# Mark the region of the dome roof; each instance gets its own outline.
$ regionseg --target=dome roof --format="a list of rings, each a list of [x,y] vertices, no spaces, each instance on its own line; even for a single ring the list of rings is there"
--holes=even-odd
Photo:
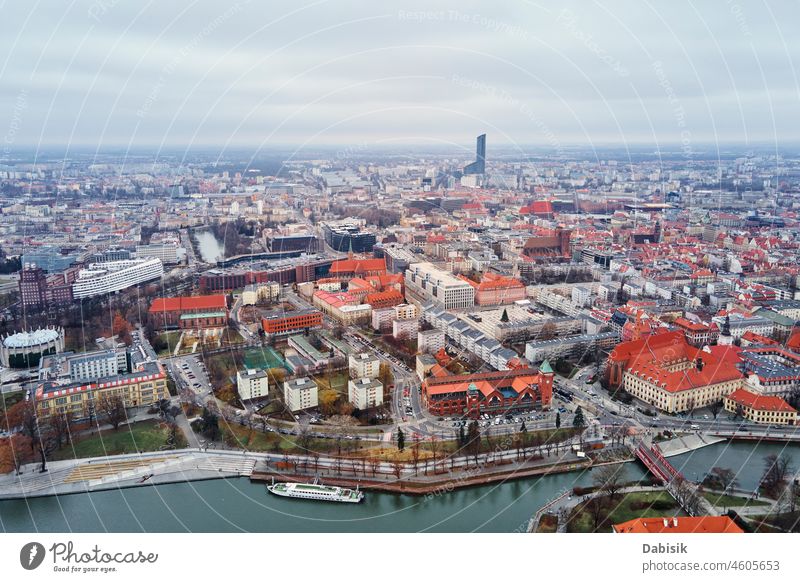
[[[8,348],[22,348],[39,346],[56,340],[59,336],[59,332],[53,329],[40,329],[30,332],[20,332],[9,336],[3,339],[4,346]]]

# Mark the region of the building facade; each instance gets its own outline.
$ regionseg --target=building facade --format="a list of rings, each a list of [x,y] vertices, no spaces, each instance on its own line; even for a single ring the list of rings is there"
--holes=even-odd
[[[265,370],[249,369],[237,371],[237,389],[241,400],[243,401],[261,398],[268,396],[269,388],[268,375]]]
[[[759,395],[744,389],[738,389],[724,398],[724,407],[726,411],[756,423],[775,425],[795,425],[797,421],[797,411],[780,397]]]
[[[158,258],[140,260],[118,261],[103,263],[95,263],[80,271],[76,280],[73,285],[73,295],[75,299],[79,299],[112,293],[122,290],[137,284],[161,278],[163,274],[163,264]]]
[[[283,315],[274,315],[262,318],[262,327],[265,333],[269,336],[279,336],[302,332],[305,330],[318,329],[322,327],[322,312],[315,310],[309,309],[293,312],[289,312]]]
[[[310,378],[298,378],[284,382],[284,402],[291,412],[313,408],[318,406],[318,385]]]
[[[474,306],[475,300],[475,290],[469,283],[455,276],[451,273],[443,270],[430,263],[425,262],[411,264],[405,273],[405,281],[406,291],[421,302],[432,302],[446,309],[466,309]]]
[[[383,386],[381,382],[374,378],[358,378],[348,381],[348,395],[349,401],[357,410],[364,410],[377,407],[382,405],[384,401],[383,396]]]
[[[439,416],[467,416],[471,418],[477,418],[483,414],[500,414],[549,409],[552,399],[552,391],[554,374],[548,364],[544,363],[540,369],[527,368],[496,372],[426,378],[421,384],[423,403],[431,414]]]

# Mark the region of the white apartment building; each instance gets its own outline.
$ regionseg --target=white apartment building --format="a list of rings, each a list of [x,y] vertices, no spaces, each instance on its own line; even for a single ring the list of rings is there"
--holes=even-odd
[[[269,387],[268,380],[268,375],[265,370],[247,369],[243,371],[237,371],[237,388],[240,399],[244,401],[267,396]]]
[[[441,269],[428,262],[410,264],[405,273],[405,279],[406,291],[417,297],[423,303],[430,301],[446,309],[461,309],[474,307],[474,288],[467,282],[456,277],[451,273]]]
[[[160,259],[162,263],[171,264],[178,263],[178,246],[173,243],[153,243],[146,245],[136,245],[136,257],[139,259],[156,258]]]
[[[349,401],[356,409],[363,410],[376,407],[383,404],[383,386],[381,382],[376,379],[370,378],[357,378],[359,379],[350,380],[348,384],[348,391]]]
[[[358,378],[377,378],[379,372],[381,360],[375,355],[371,353],[362,353],[360,354],[351,354],[349,357],[349,368],[351,377]]]
[[[416,340],[417,339],[419,324],[419,319],[394,319],[392,322],[392,334],[393,338],[398,339]]]
[[[134,285],[162,277],[164,272],[162,260],[156,258],[140,259],[95,263],[80,271],[73,287],[73,297],[78,299],[116,292]]]
[[[391,307],[389,308],[377,309],[373,309],[372,314],[372,329],[379,330],[387,329],[391,327],[392,321],[395,317],[395,309]]]
[[[66,360],[66,371],[71,381],[94,381],[100,378],[106,378],[115,376],[127,370],[127,358],[125,350],[107,350],[99,352],[91,352],[87,354],[67,355]]]
[[[298,378],[284,382],[284,402],[291,412],[295,412],[306,409],[318,406],[318,386],[311,378]]]
[[[571,298],[573,303],[580,307],[583,307],[590,303],[592,295],[592,291],[591,287],[587,286],[576,286],[572,288]]]
[[[433,354],[445,347],[445,334],[443,330],[439,329],[430,329],[432,330],[419,331],[417,335],[417,342],[418,352],[422,353]]]

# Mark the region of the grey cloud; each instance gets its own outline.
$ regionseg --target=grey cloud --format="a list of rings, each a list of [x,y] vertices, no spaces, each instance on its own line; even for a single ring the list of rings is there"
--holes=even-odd
[[[16,145],[76,143],[81,145],[154,144],[183,145],[190,138],[202,143],[258,144],[268,135],[284,143],[328,143],[379,142],[401,138],[459,141],[480,131],[491,131],[494,143],[546,143],[555,134],[561,142],[640,141],[677,142],[685,129],[698,141],[773,139],[773,123],[781,140],[800,139],[798,83],[791,66],[799,70],[800,41],[791,29],[797,8],[790,2],[700,4],[623,2],[553,4],[470,2],[365,3],[361,2],[244,2],[223,4],[202,0],[193,5],[100,0],[79,2],[70,11],[56,3],[42,6],[23,28],[30,7],[20,2],[3,9],[8,33],[0,36],[0,53],[9,60],[0,73],[0,128],[9,125],[15,101],[23,91],[27,106],[17,122]]]

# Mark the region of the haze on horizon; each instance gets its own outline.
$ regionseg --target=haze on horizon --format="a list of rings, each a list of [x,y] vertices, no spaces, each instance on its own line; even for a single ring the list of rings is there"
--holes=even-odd
[[[800,141],[798,61],[800,40],[792,29],[796,8],[791,2],[693,4],[687,1],[660,5],[630,1],[561,4],[461,2],[406,2],[392,6],[319,0],[299,3],[242,1],[227,5],[202,0],[187,5],[117,0],[78,1],[68,6],[45,3],[3,5],[4,34],[0,36],[0,133],[6,157],[21,149],[60,146],[79,148],[269,147],[279,143],[318,148],[335,144],[360,144],[365,148],[409,144],[471,148],[476,134],[489,133],[491,146],[513,148],[526,143],[557,150],[571,144],[678,144],[688,148],[720,143],[783,145]]]

